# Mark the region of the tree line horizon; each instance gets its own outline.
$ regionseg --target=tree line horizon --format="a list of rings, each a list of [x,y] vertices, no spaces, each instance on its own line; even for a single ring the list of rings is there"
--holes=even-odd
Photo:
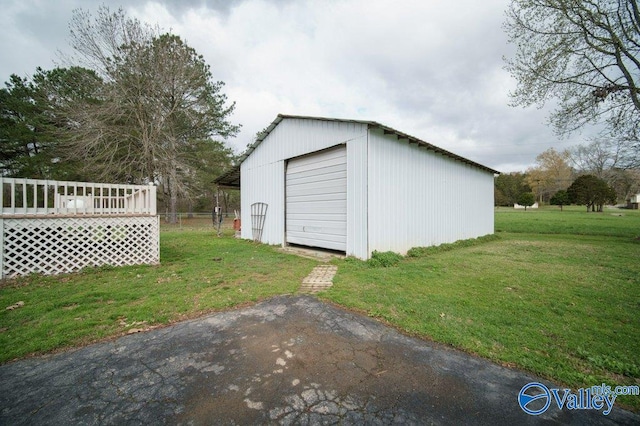
[[[631,167],[627,168],[619,166],[620,146],[610,140],[595,140],[590,143],[559,152],[551,148],[536,156],[536,165],[522,172],[520,171],[500,174],[494,180],[494,202],[496,206],[511,206],[518,204],[528,207],[536,203],[562,206],[571,204],[586,205],[592,211],[602,211],[604,204],[623,204],[632,196],[640,192],[640,169]]]
[[[231,121],[235,106],[223,92],[224,82],[215,80],[209,63],[179,36],[127,16],[123,10],[112,11],[104,4],[93,14],[83,9],[74,9],[69,26],[71,55],[63,58],[63,65],[47,71],[38,67],[31,78],[12,75],[0,93],[0,170],[1,176],[119,183],[158,184],[159,204],[165,206],[170,221],[176,221],[178,208],[194,211],[209,211],[219,194],[212,181],[238,161],[226,141],[239,133],[240,125]],[[590,125],[600,125],[601,135],[568,151],[547,150],[537,157],[535,166],[525,171],[500,175],[496,178],[495,205],[514,205],[522,193],[532,193],[539,202],[549,202],[561,191],[568,191],[574,183],[599,188],[600,197],[586,206],[623,201],[640,190],[640,12],[637,0],[595,0],[584,2],[569,0],[510,0],[503,27],[515,54],[504,58],[505,68],[518,83],[514,91],[509,94],[512,107],[542,107],[553,101],[556,109],[550,114],[548,124],[562,137]],[[226,210],[238,204],[238,191],[223,191],[220,198]]]
[[[169,222],[175,222],[180,204],[190,211],[210,210],[217,197],[227,206],[238,198],[237,191],[224,191],[219,198],[212,180],[230,167],[237,157],[225,141],[238,133],[240,126],[230,121],[236,104],[228,101],[223,91],[224,83],[214,79],[211,69],[202,56],[177,35],[128,17],[122,9],[113,12],[105,5],[98,7],[96,15],[81,9],[74,10],[69,27],[71,55],[62,58],[63,65],[50,70],[38,68],[30,78],[13,75],[0,92],[0,159],[1,175],[8,177],[135,184],[157,184],[160,207],[165,207]]]

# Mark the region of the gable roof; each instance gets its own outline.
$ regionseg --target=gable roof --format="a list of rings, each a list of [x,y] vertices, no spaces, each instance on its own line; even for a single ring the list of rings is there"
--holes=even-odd
[[[214,180],[215,183],[221,186],[236,188],[240,188],[240,166],[245,159],[256,149],[277,126],[281,122],[285,119],[295,119],[314,120],[347,123],[355,123],[367,125],[370,128],[376,128],[381,130],[386,134],[392,134],[399,138],[408,140],[410,144],[416,144],[425,148],[453,159],[473,166],[485,171],[495,174],[500,174],[500,172],[478,163],[438,147],[434,145],[380,123],[373,121],[319,117],[278,114],[276,118],[267,128],[264,132],[257,137],[255,142],[241,155],[236,166]]]

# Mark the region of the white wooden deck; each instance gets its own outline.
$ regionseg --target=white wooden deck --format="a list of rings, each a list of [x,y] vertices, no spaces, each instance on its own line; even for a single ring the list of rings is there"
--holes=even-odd
[[[159,219],[156,213],[156,187],[152,185],[126,185],[6,178],[0,178],[0,270],[2,278],[38,273],[47,275],[72,272],[90,266],[112,265],[153,264],[159,262]]]

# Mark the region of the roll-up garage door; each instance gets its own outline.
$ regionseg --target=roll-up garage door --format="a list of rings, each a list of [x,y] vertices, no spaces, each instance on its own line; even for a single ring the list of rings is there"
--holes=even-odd
[[[342,251],[346,251],[346,223],[347,203],[346,199],[347,183],[346,146],[342,145],[338,147],[289,160],[286,171],[286,241],[290,243]]]

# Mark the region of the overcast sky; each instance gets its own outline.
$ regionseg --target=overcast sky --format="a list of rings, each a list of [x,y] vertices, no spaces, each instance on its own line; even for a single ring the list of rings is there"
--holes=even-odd
[[[94,12],[103,3],[115,10],[121,5],[129,15],[177,34],[200,53],[211,67],[215,79],[225,81],[225,93],[237,106],[231,121],[242,125],[242,132],[230,143],[236,152],[241,152],[257,133],[273,120],[278,113],[376,121],[503,172],[523,170],[534,163],[536,155],[551,147],[560,150],[583,142],[587,134],[576,134],[568,139],[558,139],[546,124],[547,110],[508,107],[509,91],[515,89],[515,82],[503,68],[503,56],[513,54],[501,26],[508,0],[388,0],[166,0],[133,2],[105,0],[0,0],[3,29],[0,35],[0,77],[4,83],[12,73],[25,77],[33,74],[37,66],[50,69],[60,62],[57,50],[68,51],[68,25],[74,9],[81,8]]]

